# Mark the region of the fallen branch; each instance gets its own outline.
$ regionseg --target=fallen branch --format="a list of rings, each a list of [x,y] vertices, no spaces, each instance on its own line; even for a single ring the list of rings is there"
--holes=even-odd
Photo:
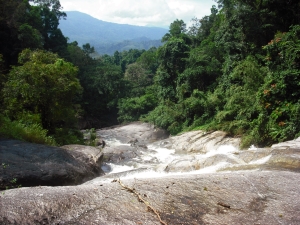
[[[157,210],[150,205],[150,203],[143,199],[141,195],[133,188],[131,188],[123,184],[120,179],[119,180],[115,180],[112,182],[116,182],[116,181],[125,189],[129,192],[130,192],[136,195],[139,201],[144,203],[147,207],[147,209],[151,210],[154,214],[155,213],[159,220],[161,224],[166,225],[167,225],[167,223],[163,221],[162,220]]]
[[[218,202],[217,204],[223,207],[231,209],[230,208],[230,206],[229,205],[222,202]]]

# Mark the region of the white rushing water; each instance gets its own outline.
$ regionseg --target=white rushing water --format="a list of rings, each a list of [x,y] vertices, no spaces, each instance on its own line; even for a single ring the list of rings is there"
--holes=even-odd
[[[240,172],[247,170],[252,170],[268,169],[274,159],[272,148],[264,149],[252,146],[248,149],[242,150],[238,149],[240,142],[240,138],[229,137],[223,132],[218,131],[209,133],[204,133],[201,131],[191,131],[174,137],[162,136],[155,131],[157,130],[146,124],[135,123],[124,126],[111,129],[97,131],[97,136],[106,141],[106,146],[104,150],[105,161],[102,165],[102,169],[106,174],[94,179],[88,183],[95,183],[110,182],[114,179],[124,179],[153,178],[171,176],[185,176],[191,174],[223,173]],[[158,141],[158,137],[166,139]],[[144,145],[152,141],[157,141],[150,144]]]
[[[216,149],[210,149],[207,153],[203,154],[190,154],[186,155],[182,154],[176,154],[175,150],[162,147],[156,144],[157,145],[149,144],[145,150],[139,150],[141,154],[140,154],[138,158],[131,159],[136,163],[129,162],[122,164],[107,163],[102,166],[102,168],[106,174],[111,174],[109,175],[117,174],[117,177],[124,179],[143,178],[149,178],[169,176],[178,175],[190,174],[213,173],[232,164],[229,162],[219,162],[213,165],[210,165],[188,171],[166,172],[165,170],[170,163],[178,161],[185,159],[189,164],[189,161],[195,161],[193,162],[202,161],[220,155],[225,155],[230,159],[236,160],[235,153],[239,150],[234,147],[230,145],[224,145],[220,146]],[[128,145],[130,144],[122,144],[119,140],[113,139],[105,140],[109,146]],[[184,165],[187,162],[183,162]]]

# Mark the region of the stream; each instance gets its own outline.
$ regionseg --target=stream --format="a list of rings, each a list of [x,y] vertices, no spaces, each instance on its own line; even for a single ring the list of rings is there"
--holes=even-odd
[[[106,145],[104,149],[104,161],[102,165],[102,169],[106,175],[94,179],[88,182],[94,184],[98,182],[109,181],[113,178],[127,179],[144,178],[153,178],[193,174],[224,173],[241,170],[257,170],[272,158],[269,150],[262,151],[253,146],[246,150],[240,150],[238,146],[240,140],[237,138],[228,138],[225,134],[215,133],[207,134],[201,131],[193,132],[189,132],[183,135],[173,137],[169,137],[163,135],[156,140],[149,141],[149,137],[144,133],[151,132],[155,132],[154,128],[149,129],[146,124],[132,124],[118,128],[100,130],[97,131],[97,136],[105,141]],[[187,149],[183,146],[200,146],[199,149]],[[146,130],[140,127],[148,128]]]
[[[191,154],[188,156],[181,154],[176,153],[174,149],[170,149],[166,148],[160,146],[160,143],[156,143],[154,144],[150,144],[145,148],[135,147],[138,152],[138,155],[130,160],[119,163],[112,163],[106,162],[102,167],[103,171],[107,174],[114,174],[120,177],[125,178],[147,178],[160,177],[172,175],[180,175],[188,173],[199,174],[216,172],[221,169],[232,165],[228,162],[220,162],[214,165],[209,166],[202,168],[192,168],[187,171],[178,169],[178,172],[168,172],[168,166],[173,163],[183,161],[185,164],[187,160],[198,160],[205,161],[211,158],[220,155],[226,155],[226,156],[234,159],[236,154],[239,150],[233,146],[229,145],[223,145],[215,149],[211,149],[208,153],[204,154]],[[109,146],[122,146],[133,147],[129,144],[121,143],[117,140],[106,140]]]

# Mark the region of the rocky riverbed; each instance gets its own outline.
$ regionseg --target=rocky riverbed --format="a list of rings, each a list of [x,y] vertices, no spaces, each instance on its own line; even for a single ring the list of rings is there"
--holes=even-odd
[[[106,174],[99,176],[80,185],[66,186],[46,186],[26,187],[2,191],[0,197],[0,224],[300,224],[300,172],[300,139],[278,144],[271,147],[258,149],[254,147],[244,150],[239,149],[239,139],[230,137],[220,131],[209,133],[198,131],[188,132],[177,136],[171,137],[164,131],[145,123],[133,123],[128,125],[105,129],[97,130],[97,136],[105,140],[106,145],[102,152],[101,167]]]

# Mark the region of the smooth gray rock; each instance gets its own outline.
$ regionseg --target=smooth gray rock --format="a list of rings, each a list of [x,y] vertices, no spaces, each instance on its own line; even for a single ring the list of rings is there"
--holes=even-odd
[[[92,147],[75,145],[71,146],[65,146],[66,149],[30,143],[14,140],[0,140],[0,189],[12,188],[20,185],[24,187],[28,186],[49,185],[53,186],[64,185],[72,185],[79,184],[85,181],[93,178],[103,173],[100,166],[102,158],[102,154],[100,150]]]
[[[117,127],[110,129],[97,131],[97,134],[105,139],[107,146],[103,149],[106,162],[123,164],[131,161],[137,163],[145,151],[153,151],[150,147],[141,149],[139,145],[150,143],[159,146],[176,149],[175,153],[180,156],[167,164],[159,165],[166,172],[189,172],[200,173],[203,168],[217,166],[225,162],[226,166],[216,171],[225,170],[225,172],[212,172],[204,174],[192,174],[170,175],[162,177],[130,179],[121,178],[122,183],[134,190],[160,214],[162,220],[169,225],[189,224],[193,225],[210,224],[276,225],[287,224],[296,225],[300,224],[300,169],[300,139],[278,144],[268,148],[239,150],[238,145],[241,140],[226,136],[224,132],[205,133],[201,131],[194,131],[153,143],[158,138],[150,134],[156,130],[151,125],[140,123],[135,123],[122,127]],[[135,194],[124,189],[115,179],[127,174],[131,175],[139,172],[147,171],[148,167],[144,162],[145,167],[139,167],[129,171],[101,176],[77,186],[51,187],[36,187],[13,189],[0,192],[0,224],[6,225],[11,224],[104,224],[116,225],[123,224],[161,224],[157,217],[143,202],[139,201]],[[112,139],[117,137],[123,145],[115,146]],[[230,149],[221,148],[223,144],[230,145]],[[90,160],[80,160],[89,165]],[[149,165],[156,163],[153,159]]]
[[[158,128],[155,127],[155,126],[148,123],[137,122],[133,122],[126,125],[112,127],[110,128],[106,128],[99,130],[97,130],[97,137],[107,140],[107,138],[112,137],[113,137],[121,141],[122,143],[127,144],[131,144],[132,142],[140,144],[140,145],[147,144],[160,140],[162,140],[169,137],[169,136],[168,132],[162,129]]]
[[[285,171],[247,171],[243,172],[220,173],[196,175],[190,175],[149,179],[121,180],[125,185],[136,190],[160,215],[162,220],[169,225],[186,224],[215,224],[241,224],[245,225],[262,224],[266,225],[287,224],[300,224],[300,216],[299,212],[300,206],[300,173]],[[83,224],[111,225],[130,224],[160,224],[157,216],[148,209],[146,205],[138,200],[137,196],[127,191],[117,182],[104,182],[98,181],[76,186],[60,187],[39,187],[23,188],[4,191],[0,196],[0,224],[4,225],[13,224]]]
[[[269,148],[263,148],[244,150],[236,152],[235,157],[240,159],[243,162],[241,163],[233,165],[223,169],[231,171],[238,170],[247,170],[251,169],[262,170],[287,170],[291,171],[300,172],[300,138],[293,140],[274,145]]]
[[[216,149],[220,146],[225,145],[230,145],[234,147],[239,148],[240,142],[240,138],[236,138],[228,136],[225,132],[219,131],[211,132],[207,132],[199,130],[200,131],[194,131],[186,132],[182,134],[175,136],[169,137],[171,138],[166,139],[161,142],[161,146],[167,148],[171,149],[175,149],[176,152],[181,153],[200,153],[204,154],[208,152],[212,149]]]

